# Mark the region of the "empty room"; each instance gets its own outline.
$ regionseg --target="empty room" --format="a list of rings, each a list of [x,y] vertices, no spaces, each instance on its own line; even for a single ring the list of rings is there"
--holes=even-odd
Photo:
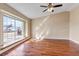
[[[79,3],[0,3],[0,56],[79,56]]]

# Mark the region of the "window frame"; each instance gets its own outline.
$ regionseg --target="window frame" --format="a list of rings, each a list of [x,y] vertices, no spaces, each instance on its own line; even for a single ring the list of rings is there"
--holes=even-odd
[[[24,27],[23,32],[24,39],[26,36],[26,29],[25,31],[26,27],[25,29],[26,25],[25,20],[20,18],[21,17],[19,17],[12,15],[8,14],[3,12],[2,14],[4,18],[4,16],[6,16],[15,20],[18,20],[24,23],[23,29]],[[22,39],[18,40],[17,40],[9,44],[10,43],[4,44],[3,43],[3,48],[10,45],[19,41],[22,40]],[[3,28],[3,23],[2,26]],[[2,36],[3,36],[3,35],[2,34]],[[15,35],[15,37],[16,37],[16,36]]]

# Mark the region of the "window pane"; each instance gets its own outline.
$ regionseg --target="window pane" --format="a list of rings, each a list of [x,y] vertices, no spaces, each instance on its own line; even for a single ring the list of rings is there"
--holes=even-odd
[[[10,42],[14,40],[14,33],[15,35],[14,30],[14,20],[11,18],[7,16],[4,16],[3,19],[3,31],[4,33],[3,34],[4,38],[3,36],[4,40],[4,43],[6,43]]]
[[[16,39],[22,39],[24,36],[24,23],[20,21],[16,20]]]
[[[22,39],[24,38],[24,22],[23,22],[18,19],[13,18],[6,16],[4,16],[3,19],[3,38],[4,44],[7,43],[11,42],[15,40]]]

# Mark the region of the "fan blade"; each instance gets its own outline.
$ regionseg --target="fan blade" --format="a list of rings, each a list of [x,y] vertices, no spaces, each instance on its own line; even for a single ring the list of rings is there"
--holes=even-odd
[[[59,5],[52,6],[55,7],[61,7],[62,5],[63,4],[59,4]]]
[[[39,7],[48,7],[46,6],[40,5],[42,6]]]
[[[51,11],[54,12],[54,10]]]
[[[43,12],[47,11],[47,10],[46,8]]]

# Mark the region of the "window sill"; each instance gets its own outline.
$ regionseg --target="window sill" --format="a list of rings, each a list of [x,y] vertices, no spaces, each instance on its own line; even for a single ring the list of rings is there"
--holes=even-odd
[[[18,45],[19,45],[26,41],[30,39],[29,37],[23,39],[13,42],[15,43],[10,44],[10,43],[1,48],[0,53],[1,54],[2,54],[11,49],[17,46]]]
[[[1,47],[4,48],[8,46],[17,42],[24,39],[24,38],[16,40],[15,40],[11,42],[7,43],[6,43]]]

